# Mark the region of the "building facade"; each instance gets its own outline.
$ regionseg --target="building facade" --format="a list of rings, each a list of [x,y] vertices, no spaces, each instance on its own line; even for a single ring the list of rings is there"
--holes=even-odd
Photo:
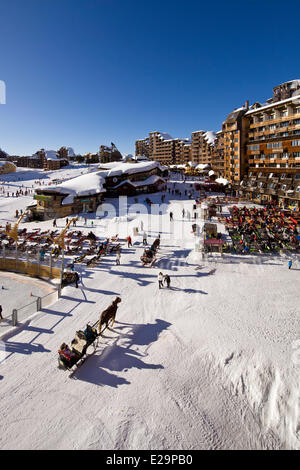
[[[274,202],[282,207],[299,209],[300,191],[300,80],[294,80],[278,86],[273,89],[273,97],[264,104],[255,103],[245,114],[244,119],[248,121],[248,132],[246,143],[247,172],[242,179],[239,190],[240,193],[258,202]]]

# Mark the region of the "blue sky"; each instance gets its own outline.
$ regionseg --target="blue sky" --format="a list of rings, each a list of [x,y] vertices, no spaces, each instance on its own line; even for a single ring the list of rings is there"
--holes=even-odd
[[[190,137],[191,132],[197,130],[219,130],[222,122],[234,107],[240,107],[248,98],[251,102],[264,101],[272,95],[272,88],[277,84],[300,77],[299,26],[300,1],[258,0],[197,1],[186,0],[0,0],[1,31],[0,52],[0,79],[6,82],[6,105],[0,104],[0,147],[11,154],[30,155],[40,148],[56,149],[63,145],[72,146],[77,153],[96,152],[101,144],[115,143],[122,153],[133,153],[135,140],[146,137],[150,131],[158,130],[170,133],[174,137]]]

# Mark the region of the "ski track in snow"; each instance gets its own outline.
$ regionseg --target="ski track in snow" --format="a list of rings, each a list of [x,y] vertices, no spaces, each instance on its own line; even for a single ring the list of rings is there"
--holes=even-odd
[[[78,267],[82,277],[79,289],[69,286],[63,289],[63,298],[34,316],[15,334],[6,335],[4,343],[8,357],[0,366],[1,400],[0,448],[5,449],[277,449],[300,449],[299,380],[299,366],[292,361],[292,343],[300,338],[298,296],[300,279],[297,259],[294,264],[296,269],[288,272],[285,257],[262,257],[257,264],[227,256],[222,260],[201,260],[188,254],[194,245],[191,234],[184,247],[180,242],[167,240],[167,234],[163,236],[157,262],[152,268],[142,267],[139,258],[143,250],[140,237],[133,237],[134,246],[128,250],[124,242],[121,256],[121,266],[115,266],[115,255],[107,255],[95,269]],[[105,332],[97,348],[73,374],[57,369],[57,350],[63,341],[70,342],[76,330],[83,328],[88,321],[94,323],[116,295],[120,295],[122,299],[113,328]],[[27,205],[29,198],[10,199],[0,198],[0,206],[8,207],[7,220],[14,220],[14,211]],[[171,275],[171,289],[158,289],[157,275],[160,270]],[[136,226],[143,219],[146,230],[148,221],[146,215],[131,219],[130,227]],[[151,216],[152,240],[156,237],[155,216]],[[52,226],[50,222],[42,222],[43,230]],[[110,234],[115,234],[115,224],[110,224]],[[69,169],[60,172],[61,177],[73,171]],[[159,195],[150,195],[151,200],[159,200]],[[191,207],[192,201],[185,201],[186,207]]]

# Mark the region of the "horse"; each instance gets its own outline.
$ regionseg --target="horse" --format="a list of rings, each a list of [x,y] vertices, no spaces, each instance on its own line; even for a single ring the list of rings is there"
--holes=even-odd
[[[118,303],[122,302],[120,297],[116,297],[115,299],[109,307],[101,313],[98,328],[98,334],[101,334],[101,330],[102,324],[105,324],[107,329],[110,320],[112,320],[112,325],[113,327],[118,306]]]

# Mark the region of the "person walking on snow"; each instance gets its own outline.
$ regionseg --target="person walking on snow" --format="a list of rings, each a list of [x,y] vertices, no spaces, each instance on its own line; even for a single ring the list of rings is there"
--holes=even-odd
[[[291,269],[292,265],[292,260],[289,260],[288,263],[288,268]]]
[[[0,324],[3,319],[2,312],[2,307],[0,304]]]
[[[164,277],[164,282],[167,286],[168,289],[170,286],[170,278],[168,274],[167,273]]]
[[[128,245],[128,249],[131,245],[132,247],[132,240],[130,236],[128,236],[127,239]]]
[[[144,246],[147,245],[147,236],[145,232],[143,234],[143,244]]]
[[[80,278],[79,277],[78,273],[76,271],[75,274],[75,284],[77,289],[78,287],[78,283]]]
[[[174,213],[170,212],[170,221],[173,221],[173,214]]]
[[[116,265],[120,265],[120,251],[117,251],[116,254]]]
[[[163,274],[161,271],[158,275],[159,290],[160,289],[163,287]]]

